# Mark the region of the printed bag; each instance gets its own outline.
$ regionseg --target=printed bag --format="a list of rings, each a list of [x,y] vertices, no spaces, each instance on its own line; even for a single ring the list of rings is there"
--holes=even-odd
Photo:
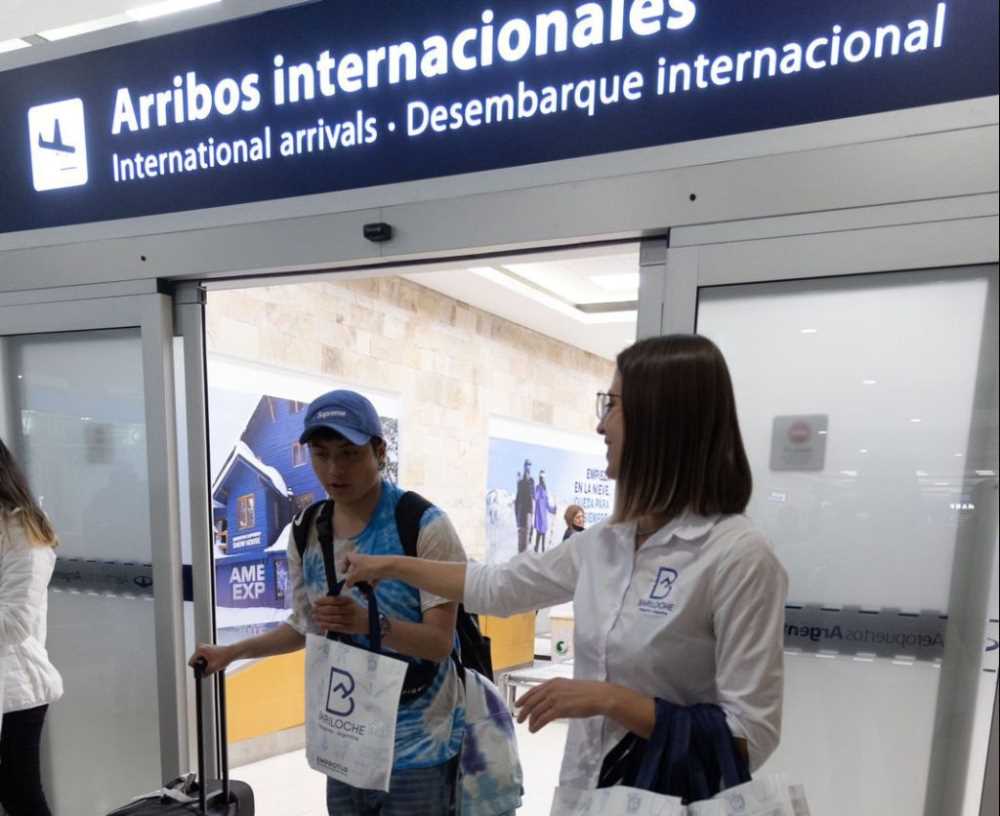
[[[809,816],[809,809],[805,799],[804,789],[800,786],[789,786],[784,774],[775,773],[762,775],[744,784],[727,789],[710,800],[688,805],[688,816]]]
[[[810,816],[802,786],[790,787],[783,774],[766,774],[750,780],[746,759],[738,754],[723,713],[716,705],[703,704],[684,707],[656,700],[656,724],[648,742],[636,738],[623,740],[606,757],[601,776],[603,783],[613,785],[593,790],[557,789],[550,816],[628,816],[635,814],[661,816]],[[682,794],[692,804],[684,805],[685,798],[666,795],[666,791]]]
[[[408,663],[341,642],[307,634],[306,655],[306,759],[312,768],[355,788],[388,791],[393,762],[397,712]]]
[[[811,816],[802,785],[789,785],[784,774],[765,774],[749,782],[726,790],[710,800],[693,803],[685,807],[680,799],[624,786],[592,790],[584,790],[562,787],[557,788],[550,816]]]
[[[465,728],[459,764],[459,802],[458,815],[463,816],[496,816],[515,812],[522,805],[523,775],[518,753],[513,718],[500,692],[490,680],[469,668],[464,670]]]
[[[666,796],[635,788],[624,786],[587,790],[561,786],[556,789],[550,816],[685,816],[688,812],[679,798]]]

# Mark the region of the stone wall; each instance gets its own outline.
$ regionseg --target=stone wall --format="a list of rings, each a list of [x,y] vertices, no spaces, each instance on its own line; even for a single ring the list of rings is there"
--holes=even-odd
[[[482,558],[485,553],[484,506],[488,451],[488,417],[494,415],[585,434],[594,432],[593,393],[609,386],[614,363],[450,298],[405,279],[388,277],[216,291],[209,294],[207,313],[207,351],[316,375],[328,375],[340,382],[399,393],[405,407],[400,425],[401,485],[423,494],[449,512],[471,557]]]

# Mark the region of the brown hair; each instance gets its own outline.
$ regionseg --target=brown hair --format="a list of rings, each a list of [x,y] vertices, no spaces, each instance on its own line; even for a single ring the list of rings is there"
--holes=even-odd
[[[583,513],[585,512],[581,506],[574,504],[570,504],[566,509],[564,513],[564,519],[568,527],[569,526],[573,526],[573,520],[578,513]]]
[[[0,438],[0,514],[7,515],[16,512],[31,541],[37,545],[57,546],[58,539],[48,519],[35,500],[30,491],[25,477],[4,442]]]
[[[669,520],[688,510],[702,515],[743,513],[752,493],[752,476],[739,428],[731,379],[725,359],[716,345],[702,336],[678,334],[644,339],[623,350],[616,359],[621,379],[624,440],[618,477],[614,521],[632,521],[644,515],[665,515]]]

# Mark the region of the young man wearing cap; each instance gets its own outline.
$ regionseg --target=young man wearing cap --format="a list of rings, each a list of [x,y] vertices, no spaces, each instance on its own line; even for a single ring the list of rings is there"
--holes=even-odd
[[[427,684],[400,704],[396,730],[395,757],[389,792],[359,790],[328,778],[327,799],[329,816],[401,816],[405,814],[448,816],[454,796],[457,761],[465,727],[459,676],[450,656],[454,646],[457,605],[394,580],[376,586],[384,650],[420,662]],[[405,554],[396,523],[396,507],[405,491],[381,477],[387,451],[377,411],[367,399],[353,391],[339,390],[322,395],[310,404],[299,443],[309,445],[312,467],[333,503],[334,562],[341,576],[346,553],[354,551],[370,554]],[[313,514],[301,559],[293,536],[289,536],[288,565],[294,600],[292,614],[284,624],[271,632],[226,646],[200,646],[191,659],[206,658],[209,673],[225,668],[232,660],[264,657],[291,652],[304,647],[306,633],[348,635],[363,643],[369,626],[367,612],[355,590],[329,598],[326,572]],[[453,527],[443,511],[431,505],[420,518],[416,554],[434,560],[465,562],[465,553]]]

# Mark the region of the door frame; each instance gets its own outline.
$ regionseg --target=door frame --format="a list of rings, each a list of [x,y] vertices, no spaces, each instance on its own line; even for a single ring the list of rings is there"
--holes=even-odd
[[[182,577],[180,553],[177,452],[172,345],[173,326],[171,297],[157,292],[153,286],[132,284],[121,287],[72,287],[68,290],[0,294],[0,352],[6,336],[139,328],[141,341],[152,567],[154,586],[154,611],[161,777],[164,782],[188,769],[186,700],[182,606]],[[12,395],[6,388],[0,394],[0,431],[9,434],[13,426]],[[0,381],[6,381],[5,355],[0,354]]]
[[[186,458],[188,526],[185,532],[190,543],[194,636],[197,643],[216,643],[215,567],[213,546],[211,480],[209,454],[205,316],[206,292],[199,282],[184,282],[173,290],[174,334],[180,345],[173,348],[180,358],[180,374],[177,389],[182,394],[187,443],[181,456]],[[202,699],[202,728],[199,734],[196,723],[192,723],[194,731],[189,741],[200,740],[209,748],[204,754],[206,778],[218,778],[221,740],[225,738],[219,726],[215,694],[203,694]]]
[[[214,561],[211,522],[211,476],[209,459],[206,318],[206,285],[219,288],[219,278],[203,280],[178,280],[173,287],[175,337],[180,340],[183,369],[176,387],[184,396],[186,417],[187,447],[181,454],[187,457],[189,523],[186,532],[190,537],[195,636],[198,642],[216,643]],[[567,246],[551,245],[509,249],[499,255],[521,255],[535,259],[548,253],[557,254],[593,245],[614,244],[639,246],[638,271],[640,282],[637,316],[637,338],[657,330],[662,312],[663,272],[668,243],[667,230],[659,230],[654,238],[607,241],[583,241]],[[460,269],[470,264],[481,263],[484,255],[464,258],[446,257],[425,259],[417,263],[384,264],[377,267],[350,267],[342,269],[297,272],[286,270],[269,274],[248,274],[233,270],[226,276],[234,281],[225,288],[266,285],[294,285],[339,275],[349,278],[380,276],[424,267]],[[220,730],[214,695],[204,695],[202,738],[215,749],[205,752],[206,771],[210,778],[220,759],[220,743],[225,737]]]

